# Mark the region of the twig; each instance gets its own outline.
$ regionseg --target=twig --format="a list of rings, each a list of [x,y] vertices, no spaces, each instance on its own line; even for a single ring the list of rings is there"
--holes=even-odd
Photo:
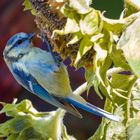
[[[125,69],[119,67],[117,68],[112,68],[107,71],[107,77],[109,77],[113,75],[115,73],[123,72],[124,70]]]
[[[87,90],[87,82],[84,83],[80,86],[74,91],[73,90],[73,94],[80,95]],[[124,71],[124,69],[119,67],[120,68],[115,68],[109,69],[107,72],[107,76],[109,77],[113,75],[111,74],[122,72]]]
[[[84,83],[76,89],[73,93],[73,94],[80,95],[87,90],[87,82]]]

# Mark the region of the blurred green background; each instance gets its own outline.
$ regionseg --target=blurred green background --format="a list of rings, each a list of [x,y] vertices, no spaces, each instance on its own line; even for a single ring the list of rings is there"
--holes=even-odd
[[[93,4],[92,5],[95,9],[99,9],[101,11],[106,11],[104,15],[109,18],[111,18],[115,19],[119,18],[121,13],[124,8],[123,9],[124,5],[124,1],[122,0],[93,0]]]

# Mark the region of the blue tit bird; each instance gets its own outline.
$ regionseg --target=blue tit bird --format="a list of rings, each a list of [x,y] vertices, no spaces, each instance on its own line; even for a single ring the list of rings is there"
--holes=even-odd
[[[96,115],[107,118],[111,120],[118,121],[120,121],[120,118],[93,105],[89,103],[79,95],[77,95],[73,94],[70,84],[70,82],[68,74],[66,67],[63,63],[59,61],[55,61],[54,56],[49,52],[43,50],[34,46],[32,42],[32,39],[34,35],[33,33],[28,34],[24,33],[20,33],[16,34],[9,39],[3,52],[5,62],[16,80],[21,85],[26,89],[32,93],[36,95],[45,101],[57,107],[59,107],[76,116],[80,118],[82,118],[82,116],[76,108],[79,108]]]

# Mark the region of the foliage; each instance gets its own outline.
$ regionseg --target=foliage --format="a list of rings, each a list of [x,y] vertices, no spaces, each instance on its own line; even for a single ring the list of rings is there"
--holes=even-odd
[[[1,124],[0,125],[0,137],[7,137],[7,140],[25,140],[29,139],[36,140],[47,140],[45,139],[51,140],[55,139],[56,140],[73,140],[75,139],[67,134],[65,126],[63,124],[63,118],[65,111],[60,109],[50,112],[38,112],[33,106],[29,100],[23,100],[22,102],[18,103],[17,104],[14,100],[13,104],[2,103],[0,104],[3,104],[3,108],[0,113],[5,113],[8,117],[12,118]]]
[[[140,132],[140,79],[139,81],[140,71],[139,67],[140,63],[140,57],[139,40],[140,32],[139,28],[140,20],[140,12],[134,13],[134,11],[138,11],[138,9],[133,10],[125,15],[123,11],[120,19],[116,20],[108,19],[99,11],[89,6],[91,4],[91,0],[55,0],[46,2],[37,0],[25,0],[24,5],[27,9],[32,11],[36,18],[35,21],[39,29],[44,31],[53,47],[54,51],[58,51],[64,60],[69,55],[72,61],[71,64],[76,68],[85,67],[85,77],[87,81],[87,86],[88,90],[92,85],[101,99],[103,94],[106,98],[106,100],[104,109],[121,117],[121,122],[115,122],[103,119],[96,133],[88,140],[140,140],[139,130]],[[63,135],[62,139],[69,139],[62,122],[63,116],[60,120],[59,116],[61,113],[60,109],[53,113],[52,112],[45,114],[48,119],[44,119],[40,113],[34,114],[33,112],[25,110],[26,106],[22,106],[20,111],[16,109],[26,101],[24,101],[16,106],[16,104],[10,105],[10,108],[15,108],[11,110],[7,110],[5,105],[2,111],[11,116],[15,117],[0,126],[0,132],[1,136],[19,137],[23,135],[27,137],[27,130],[36,131],[37,134],[44,138],[44,130],[41,131],[41,128],[47,128],[46,134],[53,134],[51,136],[47,135],[47,138],[58,139]],[[55,123],[61,122],[62,129],[58,137],[52,128],[53,127],[48,126],[54,117],[57,118]],[[16,130],[15,125],[19,120],[23,127]],[[128,8],[133,5],[127,3]],[[20,121],[23,116],[25,121]],[[37,121],[47,122],[43,124]],[[131,15],[125,18],[123,17],[127,15]],[[37,116],[41,119],[36,119]],[[64,114],[62,111],[62,117]],[[10,130],[9,127],[13,127]],[[25,104],[28,106],[29,103]]]

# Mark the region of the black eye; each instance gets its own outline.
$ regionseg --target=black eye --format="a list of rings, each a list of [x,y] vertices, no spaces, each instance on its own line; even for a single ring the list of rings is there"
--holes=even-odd
[[[24,41],[22,40],[18,40],[17,43],[19,45]]]
[[[18,55],[18,57],[19,59],[23,57],[24,53],[23,55],[22,53]]]

